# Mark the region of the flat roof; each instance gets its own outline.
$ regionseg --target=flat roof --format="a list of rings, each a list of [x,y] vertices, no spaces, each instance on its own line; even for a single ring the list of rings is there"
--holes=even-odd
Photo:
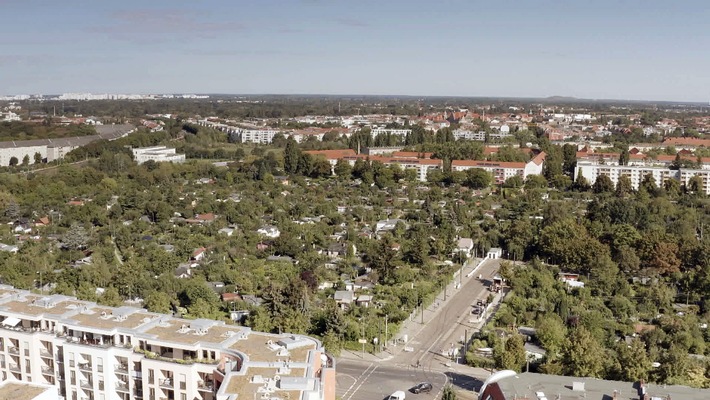
[[[143,333],[150,335],[155,335],[158,340],[187,345],[194,345],[200,342],[220,344],[228,340],[234,335],[244,331],[245,328],[224,326],[219,325],[210,327],[204,334],[198,334],[194,329],[190,329],[190,320],[175,319],[170,318],[150,328],[146,329]],[[181,332],[183,325],[188,328],[183,332]]]
[[[282,360],[289,360],[292,362],[302,362],[304,363],[308,361],[308,352],[316,348],[315,343],[289,350],[287,356],[278,356],[279,348],[278,341],[288,336],[283,335],[279,336],[275,335],[274,336],[250,332],[247,337],[236,341],[230,348],[241,352],[248,356],[250,362],[264,362]],[[273,343],[274,349],[269,346],[269,340]]]
[[[79,313],[69,318],[75,321],[80,327],[95,328],[109,330],[116,328],[134,329],[159,317],[160,315],[141,311],[137,309],[134,313],[127,315],[124,319],[118,318],[113,313],[115,309],[104,307],[93,307],[84,312]]]
[[[0,385],[0,399],[25,400],[32,400],[34,399],[49,389],[49,388],[36,385],[26,382],[12,382],[6,381]]]
[[[603,400],[612,398],[616,389],[621,399],[638,398],[638,383],[604,380],[592,378],[559,376],[531,373],[522,373],[511,377],[500,380],[498,384],[507,399],[512,399],[516,396],[534,399],[541,398],[537,393],[542,393],[547,399],[572,400]],[[646,393],[651,395],[651,398],[656,397],[664,398],[669,394],[673,399],[694,400],[708,399],[710,392],[706,389],[697,389],[684,386],[658,385],[646,383]],[[583,384],[584,390],[573,391],[573,385],[578,382]]]
[[[288,374],[278,372],[284,372],[274,368],[248,368],[245,375],[233,375],[229,378],[225,392],[229,394],[237,394],[237,399],[250,399],[259,388],[264,386],[264,382],[257,383],[252,382],[253,376],[261,376],[264,380],[269,379],[273,379],[277,374],[281,377],[305,377],[305,368],[291,368]],[[284,400],[300,400],[302,391],[298,390],[280,390],[276,384],[275,390],[272,397],[277,397]]]
[[[22,298],[15,299],[4,303],[0,305],[0,312],[4,311],[8,311],[30,317],[38,317],[46,314],[59,315],[63,315],[68,312],[77,311],[84,306],[90,307],[92,304],[70,298],[58,301],[51,306],[47,306],[43,304],[43,300],[48,296],[32,295],[27,295]]]

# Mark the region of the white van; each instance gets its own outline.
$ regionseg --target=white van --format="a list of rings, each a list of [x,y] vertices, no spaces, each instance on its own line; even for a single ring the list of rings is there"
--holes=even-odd
[[[391,394],[388,398],[388,400],[404,400],[405,398],[405,392],[403,391],[395,391],[395,392]]]

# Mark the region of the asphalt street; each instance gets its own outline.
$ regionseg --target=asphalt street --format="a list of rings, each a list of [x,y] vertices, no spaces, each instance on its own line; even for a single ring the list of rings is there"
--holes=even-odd
[[[406,346],[410,351],[404,351],[404,345],[392,346],[387,351],[376,355],[366,354],[364,359],[359,354],[345,352],[336,365],[337,377],[337,396],[343,400],[360,400],[383,399],[396,390],[406,391],[419,382],[428,381],[435,386],[431,393],[415,395],[407,391],[407,398],[426,400],[437,398],[446,383],[450,382],[458,389],[469,391],[478,389],[489,372],[484,370],[471,368],[454,362],[446,354],[453,348],[461,348],[464,334],[471,335],[483,322],[471,313],[473,304],[479,299],[485,299],[489,296],[488,285],[499,269],[501,260],[485,260],[473,274],[473,263],[465,265],[462,277],[458,278],[447,287],[446,300],[442,292],[435,302],[440,304],[424,311],[424,325],[420,315],[405,324],[399,334],[406,332],[410,339]],[[478,279],[480,273],[482,280]]]
[[[342,360],[336,365],[337,377],[336,394],[339,399],[346,400],[374,399],[379,400],[384,399],[397,390],[405,391],[407,399],[424,400],[431,400],[437,397],[447,381],[447,376],[439,371],[430,371],[420,368],[403,368],[385,363],[371,362],[364,362],[352,360]],[[433,390],[429,393],[413,394],[408,390],[417,384],[424,381],[433,383]]]

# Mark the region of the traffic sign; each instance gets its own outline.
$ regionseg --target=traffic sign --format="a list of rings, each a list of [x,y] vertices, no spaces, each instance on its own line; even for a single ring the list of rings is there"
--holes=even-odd
[[[357,341],[361,344],[366,344],[367,342],[367,340],[365,339],[360,339]]]

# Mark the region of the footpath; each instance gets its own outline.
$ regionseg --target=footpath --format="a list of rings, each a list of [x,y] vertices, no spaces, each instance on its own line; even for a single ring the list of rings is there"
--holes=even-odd
[[[359,360],[369,362],[382,362],[391,360],[403,352],[413,350],[407,344],[417,337],[427,324],[421,324],[421,310],[415,310],[402,324],[398,332],[392,334],[392,338],[386,343],[385,350],[374,353],[346,350],[342,350],[339,358],[351,360]],[[474,258],[467,260],[464,266],[455,273],[452,280],[437,296],[433,303],[424,310],[426,317],[429,321],[441,312],[462,286],[472,279],[477,279],[479,268],[485,263],[486,259]],[[500,297],[500,292],[486,310],[486,317],[479,320],[474,316],[478,320],[470,323],[478,330],[484,325],[497,308]]]

